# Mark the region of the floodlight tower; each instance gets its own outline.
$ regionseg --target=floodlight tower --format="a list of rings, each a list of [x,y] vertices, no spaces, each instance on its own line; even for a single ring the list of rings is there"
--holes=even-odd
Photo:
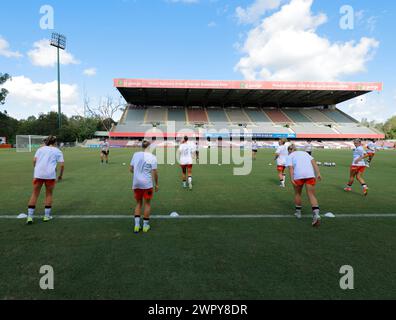
[[[61,110],[61,98],[60,77],[60,50],[65,50],[66,46],[66,37],[63,35],[57,33],[53,33],[52,36],[50,45],[57,48],[57,59],[58,79],[58,125],[59,129],[61,128],[62,124],[62,120],[61,115],[62,117]]]

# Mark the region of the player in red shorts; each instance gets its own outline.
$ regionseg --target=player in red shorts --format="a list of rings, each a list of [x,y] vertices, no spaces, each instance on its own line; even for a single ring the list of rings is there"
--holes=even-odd
[[[363,174],[366,168],[366,164],[365,159],[369,157],[369,156],[365,151],[363,147],[360,138],[353,141],[356,148],[355,148],[353,152],[353,161],[350,170],[350,178],[348,183],[344,190],[348,192],[352,192],[352,186],[356,177],[356,180],[358,180],[362,187],[363,193],[366,197],[368,193],[368,186],[363,178]]]
[[[321,217],[320,216],[320,210],[317,198],[316,199],[315,188],[316,182],[321,180],[321,174],[316,162],[313,157],[306,152],[296,150],[295,144],[288,147],[289,155],[287,159],[287,166],[289,169],[290,175],[295,192],[295,201],[296,211],[295,216],[299,219],[301,218],[302,210],[302,200],[301,196],[304,185],[306,186],[306,191],[312,207],[313,217],[312,226],[316,227],[320,226]]]
[[[188,138],[189,137],[185,136],[179,147],[180,160],[179,161],[181,166],[182,172],[183,187],[187,189],[187,182],[188,184],[189,190],[192,190],[193,186],[192,185],[192,177],[193,159],[193,155],[195,151],[195,147],[188,142]]]
[[[376,155],[377,147],[375,143],[375,140],[371,140],[367,145],[367,155],[368,153],[367,167],[370,167],[371,163],[375,156]]]
[[[275,158],[277,165],[278,176],[280,181],[280,186],[281,188],[285,188],[285,179],[286,175],[285,174],[286,164],[286,160],[288,156],[288,150],[289,144],[286,139],[280,139],[279,142],[279,147],[277,148]]]
[[[140,221],[143,206],[144,204],[144,215],[143,232],[146,233],[151,229],[150,225],[151,203],[153,196],[153,178],[155,182],[155,192],[158,192],[159,188],[158,182],[157,159],[153,154],[149,152],[150,143],[147,141],[143,141],[142,145],[144,152],[138,152],[134,154],[130,164],[130,172],[133,173],[133,187],[135,199],[137,203],[134,214],[135,216],[135,222],[134,233],[139,233],[141,229]]]
[[[28,214],[27,223],[28,225],[33,224],[34,215],[37,202],[43,185],[46,187],[45,206],[45,215],[43,221],[46,222],[50,221],[52,218],[51,214],[53,197],[53,192],[55,187],[57,175],[56,171],[58,163],[60,164],[60,173],[57,180],[62,180],[64,169],[64,161],[63,154],[59,149],[55,147],[57,140],[55,136],[50,136],[43,141],[45,145],[37,150],[33,161],[34,169],[33,191],[28,206]]]

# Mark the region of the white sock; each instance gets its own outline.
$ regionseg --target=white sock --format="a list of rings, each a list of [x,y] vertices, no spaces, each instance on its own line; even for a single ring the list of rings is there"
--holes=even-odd
[[[136,227],[140,226],[140,217],[137,217],[136,215],[135,220],[135,225]]]
[[[148,220],[144,219],[144,227],[149,226],[150,220]]]
[[[28,217],[32,217],[31,218],[34,216],[35,208],[28,208]]]
[[[191,184],[192,182],[192,177],[188,177],[188,183]]]
[[[46,217],[50,217],[51,216],[51,212],[52,208],[50,207],[46,207],[45,210],[45,215]]]

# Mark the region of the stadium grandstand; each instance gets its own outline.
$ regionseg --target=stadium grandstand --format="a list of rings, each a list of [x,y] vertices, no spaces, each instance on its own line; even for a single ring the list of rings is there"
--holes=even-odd
[[[114,126],[109,134],[111,140],[136,140],[145,137],[163,137],[169,140],[173,140],[189,132],[190,136],[201,139],[233,138],[233,130],[240,130],[240,136],[264,141],[283,137],[296,140],[311,139],[321,141],[344,141],[355,138],[370,139],[384,139],[384,134],[363,126],[356,120],[337,108],[338,104],[368,93],[382,90],[382,83],[308,82],[228,81],[171,80],[115,79],[114,84],[128,104],[118,124]],[[175,124],[170,131],[169,123]],[[125,141],[120,143],[126,146],[129,142]]]

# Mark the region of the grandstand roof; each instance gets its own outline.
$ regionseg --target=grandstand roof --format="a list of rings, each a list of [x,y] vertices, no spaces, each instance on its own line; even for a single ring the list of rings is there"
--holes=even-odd
[[[139,79],[114,79],[114,85],[120,92],[128,103],[136,105],[183,106],[231,106],[292,107],[297,107],[301,108],[328,105],[334,105],[373,91],[382,91],[382,83],[322,82],[279,82],[257,81],[221,81],[199,80],[161,80]]]

